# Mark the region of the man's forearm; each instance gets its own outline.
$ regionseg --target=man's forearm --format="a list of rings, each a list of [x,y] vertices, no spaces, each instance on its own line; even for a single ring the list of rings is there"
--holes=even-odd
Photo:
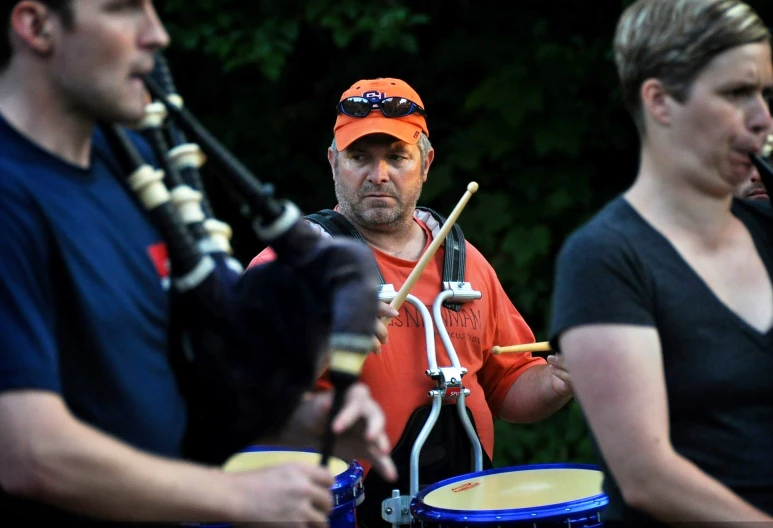
[[[504,400],[499,413],[499,417],[507,421],[517,423],[529,423],[543,419],[551,415],[563,406],[572,398],[571,394],[559,394],[552,388],[551,375],[548,365],[539,365],[530,368],[521,374],[511,386]]]
[[[227,520],[233,498],[224,493],[226,487],[217,485],[224,478],[218,469],[154,457],[134,450],[92,431],[93,436],[88,443],[73,443],[57,448],[42,468],[45,483],[41,489],[43,499],[63,508],[70,509],[86,515],[105,519],[142,521]]]
[[[28,439],[27,445],[17,459],[17,478],[7,477],[3,484],[8,492],[45,502],[80,515],[109,520],[137,521],[228,520],[238,516],[238,498],[228,493],[227,476],[218,469],[165,459],[140,452],[82,423],[71,419],[62,421],[48,433]]]

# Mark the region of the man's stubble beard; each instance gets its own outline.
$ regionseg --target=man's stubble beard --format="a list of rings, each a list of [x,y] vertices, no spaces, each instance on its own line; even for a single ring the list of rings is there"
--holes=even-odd
[[[410,204],[405,204],[401,198],[390,188],[387,192],[393,195],[397,203],[394,207],[386,208],[366,209],[361,201],[357,190],[350,190],[340,183],[338,171],[334,169],[334,187],[340,213],[357,224],[365,227],[373,231],[390,232],[402,230],[412,216],[421,193],[421,185],[419,188],[415,198]]]

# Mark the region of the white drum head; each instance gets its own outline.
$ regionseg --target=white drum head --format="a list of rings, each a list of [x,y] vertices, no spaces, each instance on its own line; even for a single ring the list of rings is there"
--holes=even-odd
[[[267,450],[265,451],[250,451],[238,453],[227,460],[223,467],[226,472],[234,472],[251,470],[274,466],[287,463],[301,463],[311,465],[320,465],[321,454],[317,453],[299,451]],[[348,469],[348,464],[339,458],[334,457],[330,457],[328,467],[332,476],[334,477],[343,473]]]
[[[602,493],[603,474],[599,471],[584,469],[566,468],[560,469],[547,469],[523,470],[484,475],[458,481],[432,491],[425,496],[422,502],[430,507],[464,511],[503,510],[539,507],[575,501],[595,496]]]

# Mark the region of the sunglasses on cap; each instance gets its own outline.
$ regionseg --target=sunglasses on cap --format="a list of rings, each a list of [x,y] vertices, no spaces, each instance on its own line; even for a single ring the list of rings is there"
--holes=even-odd
[[[343,114],[352,117],[365,117],[374,109],[378,108],[387,118],[397,118],[406,116],[415,113],[426,117],[426,112],[422,107],[406,98],[398,97],[389,97],[378,100],[364,97],[353,96],[340,101],[337,105],[337,110],[339,114]]]

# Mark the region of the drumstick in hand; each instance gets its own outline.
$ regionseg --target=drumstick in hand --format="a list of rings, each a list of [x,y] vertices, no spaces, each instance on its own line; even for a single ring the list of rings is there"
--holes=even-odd
[[[409,293],[428,264],[429,263],[460,215],[462,211],[473,194],[480,188],[476,182],[470,182],[467,187],[466,191],[443,225],[402,286],[395,297],[390,304],[395,310],[399,310]],[[385,316],[382,320],[386,324],[392,319]]]
[[[513,353],[536,352],[544,352],[552,350],[550,346],[549,342],[539,342],[535,343],[507,346],[494,346],[492,349],[492,354],[497,355],[504,353]]]

